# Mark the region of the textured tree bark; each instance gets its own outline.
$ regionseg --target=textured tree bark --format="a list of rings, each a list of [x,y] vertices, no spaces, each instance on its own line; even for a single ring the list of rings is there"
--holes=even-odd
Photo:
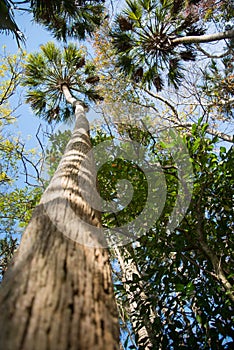
[[[73,99],[68,101],[76,106],[76,125],[63,157],[56,172],[35,211],[22,239],[17,255],[8,270],[0,289],[0,349],[5,350],[113,350],[119,348],[119,341],[118,320],[113,291],[111,273],[107,250],[102,248],[103,238],[100,232],[101,223],[99,211],[93,209],[83,196],[84,191],[88,189],[95,194],[96,182],[93,160],[91,155],[88,162],[82,162],[91,147],[88,129],[88,123],[82,106]],[[80,187],[84,186],[83,192]],[[81,175],[78,174],[81,168]]]

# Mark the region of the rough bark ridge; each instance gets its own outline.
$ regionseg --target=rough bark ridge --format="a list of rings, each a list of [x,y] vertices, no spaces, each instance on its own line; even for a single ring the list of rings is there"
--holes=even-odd
[[[79,185],[89,186],[90,190],[97,184],[94,177],[92,157],[88,163],[80,164],[91,147],[88,130],[88,123],[82,106],[76,103],[76,125],[72,136],[57,171],[34,212],[31,220],[23,236],[21,244],[16,257],[7,272],[0,291],[0,349],[5,350],[113,350],[119,348],[118,320],[113,293],[111,274],[107,251],[101,247],[102,236],[97,237],[92,229],[101,226],[99,213],[93,210],[82,196]],[[83,165],[82,175],[86,179],[77,184],[77,174]],[[80,244],[84,242],[90,245]]]

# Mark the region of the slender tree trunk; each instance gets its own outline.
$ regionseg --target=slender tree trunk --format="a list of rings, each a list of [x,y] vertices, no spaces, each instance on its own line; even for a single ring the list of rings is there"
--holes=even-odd
[[[157,349],[154,346],[154,339],[153,325],[156,315],[153,310],[144,291],[144,288],[141,282],[141,276],[134,261],[131,257],[127,249],[124,249],[124,253],[120,252],[119,248],[115,247],[114,250],[121,268],[122,276],[122,281],[124,285],[128,302],[129,311],[129,315],[134,333],[137,335],[137,344],[140,349],[149,350]],[[139,298],[143,305],[148,306],[150,317],[142,320],[142,313],[140,313],[138,304]],[[139,276],[139,281],[136,283],[133,282],[133,275]],[[132,291],[131,288],[135,284],[137,284],[135,291]],[[139,327],[139,322],[141,324]],[[159,350],[162,348],[157,348]]]
[[[205,228],[205,216],[203,212],[202,213],[201,204],[202,192],[201,190],[201,195],[198,201],[197,202],[196,211],[197,209],[197,227],[196,231],[197,231],[198,242],[201,250],[209,260],[212,265],[214,271],[214,275],[215,277],[221,284],[226,291],[227,296],[230,300],[233,304],[234,302],[234,290],[233,285],[229,282],[227,277],[223,269],[222,264],[221,258],[217,256],[215,251],[209,246],[206,240],[206,236],[204,226]]]
[[[82,188],[95,193],[96,183],[94,165],[91,156],[89,162],[82,162],[91,147],[88,130],[89,126],[82,106],[72,98],[65,85],[64,90],[68,101],[74,105],[76,110],[76,124],[71,138],[57,170],[34,213],[30,222],[23,236],[19,250],[2,283],[0,293],[0,350],[113,350],[119,348],[118,320],[113,291],[111,273],[107,250],[102,248],[103,238],[100,234],[101,221],[99,212],[94,210],[83,196]],[[81,175],[78,174],[83,166]]]
[[[222,32],[213,34],[194,36],[181,37],[173,39],[172,42],[175,44],[197,43],[207,43],[224,39],[229,39],[234,38],[234,30],[230,30]]]

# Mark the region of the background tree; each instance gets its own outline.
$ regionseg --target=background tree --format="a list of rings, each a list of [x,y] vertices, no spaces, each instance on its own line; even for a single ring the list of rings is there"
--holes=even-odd
[[[165,71],[169,83],[171,83],[177,88],[183,77],[182,62],[190,61],[194,61],[196,57],[197,49],[195,44],[212,42],[224,39],[230,39],[234,37],[234,32],[232,29],[217,33],[211,34],[205,34],[206,28],[203,22],[199,22],[199,17],[188,11],[186,6],[187,2],[181,1],[174,2],[169,0],[143,0],[135,1],[128,0],[126,8],[117,16],[116,21],[111,34],[118,58],[118,64],[126,74],[132,78],[135,82],[142,82],[150,87],[153,86],[160,91],[165,83]]]
[[[231,173],[231,166],[233,155],[233,149],[227,150],[223,147],[217,152],[217,139],[211,140],[205,137],[207,125],[194,125],[191,133],[185,136],[193,164],[194,174],[194,190],[190,206],[186,215],[175,231],[169,231],[167,225],[177,198],[178,182],[176,168],[173,160],[170,156],[170,148],[165,143],[157,142],[157,138],[149,134],[150,141],[148,145],[163,168],[167,183],[167,198],[162,215],[149,232],[138,240],[138,244],[128,247],[123,247],[121,251],[113,251],[114,267],[119,259],[121,268],[114,268],[116,287],[116,294],[120,310],[125,310],[121,314],[124,319],[124,325],[131,321],[132,336],[141,350],[153,342],[154,346],[160,349],[164,349],[169,346],[173,349],[183,346],[188,349],[192,346],[222,349],[228,349],[233,340],[232,314],[233,292],[232,249],[233,245],[231,224],[233,220],[233,216],[230,210],[231,206],[233,189],[233,181]],[[114,213],[111,221],[110,215],[103,215],[103,225],[113,224],[113,219],[118,220]],[[138,336],[138,332],[145,327],[148,329],[149,336],[142,339]],[[114,179],[123,177],[122,171],[117,168],[112,175]],[[101,191],[109,191],[109,187],[100,180]],[[220,174],[224,174],[223,182],[219,180]],[[121,214],[117,225],[121,227]],[[132,308],[130,298],[134,295]],[[127,211],[126,215],[135,215]],[[126,125],[123,129],[126,134]],[[140,130],[135,136],[140,135]],[[129,136],[133,135],[132,131]]]
[[[232,46],[230,45],[228,53],[226,51],[224,59],[218,55],[218,57],[202,59],[201,65],[190,62],[187,67],[183,67],[186,73],[180,84],[180,89],[176,90],[165,86],[163,90],[159,92],[143,87],[141,83],[133,82],[116,67],[117,63],[115,52],[111,43],[111,38],[108,36],[109,28],[108,22],[94,35],[95,41],[94,43],[96,51],[95,64],[99,72],[100,80],[99,84],[106,102],[97,107],[97,111],[101,109],[101,116],[103,116],[106,124],[126,122],[142,127],[140,120],[143,117],[147,117],[147,125],[157,125],[157,130],[159,132],[164,129],[166,125],[172,127],[180,128],[189,132],[193,124],[203,115],[203,122],[209,122],[209,127],[205,130],[208,134],[216,136],[225,141],[232,142],[232,133],[233,129],[232,114],[232,108],[233,102],[231,88],[232,70]],[[224,87],[219,90],[219,86]]]

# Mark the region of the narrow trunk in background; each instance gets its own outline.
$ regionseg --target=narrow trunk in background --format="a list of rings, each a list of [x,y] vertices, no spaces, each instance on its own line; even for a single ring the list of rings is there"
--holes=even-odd
[[[153,323],[156,316],[148,300],[147,296],[144,291],[144,287],[142,284],[140,272],[138,271],[137,266],[135,262],[131,257],[127,249],[128,248],[123,248],[121,253],[119,248],[115,246],[114,251],[119,263],[121,268],[122,278],[122,282],[126,291],[126,297],[128,302],[129,316],[132,326],[133,331],[137,337],[137,344],[139,349],[150,350],[156,349],[160,350],[161,348],[156,347],[154,339]],[[142,314],[138,303],[139,299],[143,305],[149,309],[150,318],[148,320],[147,317],[143,320]],[[139,277],[139,281],[136,283],[133,282],[133,276],[134,274]],[[131,287],[137,284],[135,291],[132,291]]]
[[[89,205],[82,196],[80,185],[84,184],[86,191],[88,182],[91,193],[96,186],[96,181],[93,161],[91,156],[88,168],[81,171],[88,178],[78,184],[78,174],[82,161],[91,148],[88,122],[85,116],[84,108],[68,96],[68,101],[76,106],[76,124],[71,138],[57,170],[34,213],[30,222],[23,236],[17,255],[8,270],[0,288],[0,350],[113,350],[119,348],[118,317],[113,292],[111,272],[107,250],[103,249],[100,240],[104,238],[95,236],[89,227],[101,227],[100,214]],[[74,212],[79,219],[78,224],[73,219]],[[81,242],[89,242],[90,248]]]

